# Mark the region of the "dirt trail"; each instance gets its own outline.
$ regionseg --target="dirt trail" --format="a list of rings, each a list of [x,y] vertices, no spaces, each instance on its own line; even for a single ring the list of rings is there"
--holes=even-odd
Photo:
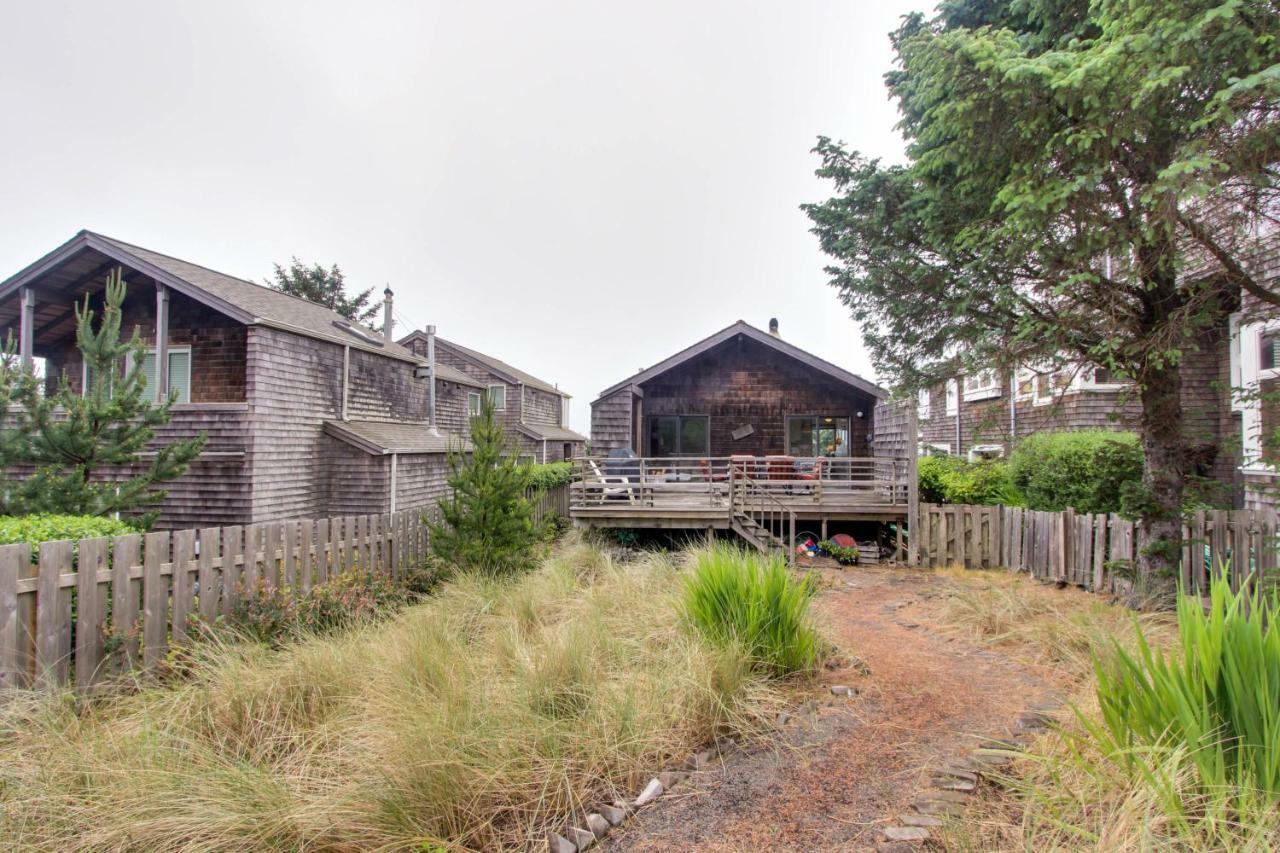
[[[907,808],[926,787],[929,769],[962,757],[984,737],[1006,736],[1020,711],[1057,698],[1052,673],[1022,664],[943,633],[935,610],[956,581],[924,573],[878,567],[823,571],[829,584],[817,604],[828,633],[848,653],[866,662],[870,675],[849,667],[825,673],[817,709],[784,727],[780,744],[732,752],[723,765],[692,777],[614,832],[604,847],[613,851],[875,850],[881,839],[879,829]],[[857,686],[859,696],[831,700],[829,685]]]

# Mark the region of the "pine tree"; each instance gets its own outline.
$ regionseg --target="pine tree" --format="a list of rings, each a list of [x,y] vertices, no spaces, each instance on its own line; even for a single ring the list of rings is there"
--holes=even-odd
[[[532,508],[525,495],[529,479],[527,466],[520,464],[508,444],[502,425],[495,420],[492,402],[486,399],[479,414],[471,422],[472,451],[468,453],[451,450],[449,454],[451,498],[440,502],[441,522],[429,524],[433,551],[437,556],[457,566],[476,569],[495,575],[511,573],[532,567],[538,556],[544,531],[533,521]]]
[[[370,302],[373,292],[372,286],[349,297],[346,292],[344,275],[336,264],[327,269],[317,263],[307,267],[297,257],[293,257],[287,269],[279,264],[274,264],[274,281],[266,282],[272,289],[326,306],[350,320],[367,326],[375,331],[380,331],[380,327],[373,325],[382,306],[382,301]]]
[[[12,488],[3,510],[13,514],[48,512],[93,515],[134,512],[162,501],[166,493],[157,486],[183,474],[205,446],[205,434],[152,447],[156,427],[169,423],[176,393],[158,405],[152,400],[144,372],[145,347],[136,329],[128,342],[121,339],[122,307],[127,290],[119,267],[108,276],[101,322],[94,326],[95,315],[86,296],[83,307],[76,305],[77,344],[85,363],[88,386],[78,394],[64,374],[54,395],[46,396],[35,391],[35,383],[18,380],[17,393],[23,405],[16,413],[15,429],[21,443],[14,461],[36,467],[36,473]],[[143,513],[142,521],[149,525],[157,513]],[[141,456],[148,448],[156,452],[150,460]]]

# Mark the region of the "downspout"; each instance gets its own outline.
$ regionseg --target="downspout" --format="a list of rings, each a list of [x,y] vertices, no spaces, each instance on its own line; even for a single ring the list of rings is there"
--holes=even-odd
[[[428,423],[429,431],[433,436],[438,436],[439,432],[437,424],[436,370],[435,340],[436,336],[436,325],[428,325],[426,329],[427,341],[427,354],[430,378],[429,393]]]
[[[345,422],[349,420],[349,408],[348,404],[349,392],[350,345],[344,345],[343,350],[342,395],[341,396],[341,420]]]
[[[389,510],[391,514],[395,514],[397,510],[397,485],[398,453],[392,452],[390,455],[390,503]]]
[[[962,388],[959,378],[956,380],[956,406],[955,425],[956,447],[956,455],[959,456],[963,455],[962,440],[962,407],[963,397],[961,392]]]
[[[1010,399],[1010,431],[1009,452],[1011,453],[1017,437],[1017,426],[1016,409],[1018,380],[1017,375],[1017,368],[1015,367],[1011,377],[1009,389]]]
[[[543,464],[547,463],[547,440],[544,438],[542,441],[542,460],[541,460]]]

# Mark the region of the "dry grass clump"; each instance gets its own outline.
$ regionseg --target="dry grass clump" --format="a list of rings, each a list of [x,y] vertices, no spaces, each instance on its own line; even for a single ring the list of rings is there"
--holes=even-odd
[[[232,850],[502,848],[527,847],[581,807],[633,791],[646,775],[685,757],[691,749],[725,733],[761,729],[781,696],[734,646],[712,646],[681,626],[679,569],[669,558],[653,554],[626,565],[576,540],[558,550],[539,571],[509,582],[462,576],[392,620],[273,651],[246,644],[205,647],[189,680],[83,705],[68,695],[23,698],[0,710],[0,845],[7,849]]]
[[[955,568],[940,573],[959,582],[941,604],[940,617],[978,642],[999,647],[1013,654],[1026,656],[1038,663],[1053,664],[1077,680],[1092,676],[1094,656],[1107,653],[1117,641],[1126,649],[1134,644],[1133,611],[1106,603],[1101,597],[1075,588],[1060,589],[1040,583],[1024,575],[1001,571],[977,571]],[[1177,635],[1173,618],[1167,614],[1142,614],[1138,618],[1149,641],[1159,648],[1172,643]]]

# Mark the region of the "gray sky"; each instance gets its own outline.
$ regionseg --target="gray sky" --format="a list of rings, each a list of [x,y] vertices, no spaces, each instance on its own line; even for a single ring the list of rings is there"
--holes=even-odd
[[[0,28],[0,278],[7,277],[85,227],[258,282],[289,257],[341,265],[350,283],[395,289],[401,333],[434,321],[442,335],[509,361],[573,393],[572,425],[587,432],[590,401],[605,387],[740,318],[761,327],[777,315],[784,338],[873,379],[856,327],[825,282],[822,256],[798,206],[828,192],[813,176],[815,136],[826,133],[872,155],[900,160],[902,146],[880,76],[891,65],[887,33],[920,2],[415,2],[52,2],[5,4]]]

